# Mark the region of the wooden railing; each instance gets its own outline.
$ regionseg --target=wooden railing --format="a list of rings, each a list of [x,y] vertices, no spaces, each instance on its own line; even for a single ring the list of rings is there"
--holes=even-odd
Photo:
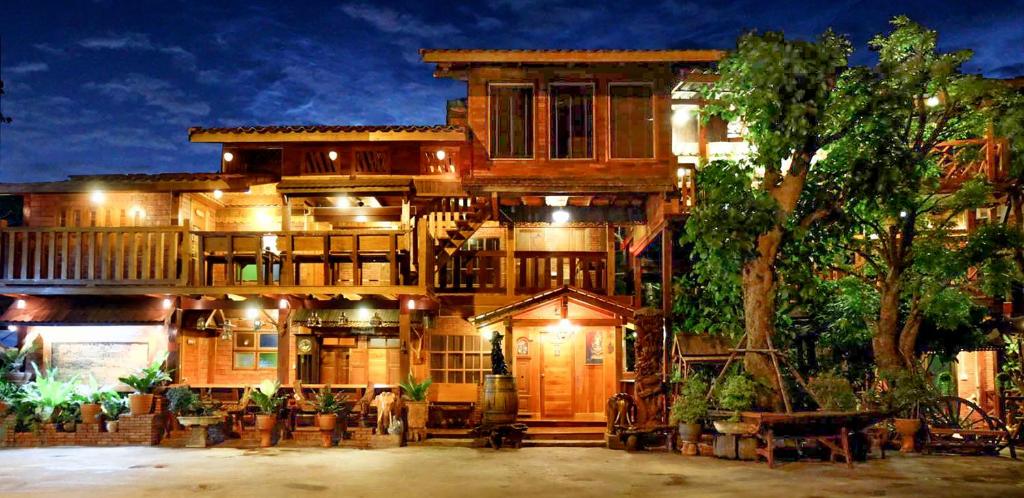
[[[437,292],[448,293],[461,293],[465,292],[480,293],[506,293],[506,265],[507,253],[503,251],[460,251],[452,255],[436,273],[434,285]]]
[[[457,251],[435,276],[435,290],[440,293],[505,293],[511,284],[516,295],[527,295],[567,285],[602,294],[607,293],[608,266],[606,253],[600,252],[516,251],[512,254],[512,270],[508,270],[508,254],[504,251]]]
[[[936,157],[939,168],[943,173],[941,189],[947,192],[955,190],[966,181],[973,178],[981,178],[991,183],[1000,183],[1008,178],[1010,165],[1009,154],[1009,144],[1006,138],[989,135],[982,138],[941,142],[935,146],[933,153]]]
[[[0,285],[91,285],[102,284],[125,285],[186,285],[188,275],[181,262],[188,259],[188,232],[182,227],[73,228],[43,228],[16,227],[0,229]]]

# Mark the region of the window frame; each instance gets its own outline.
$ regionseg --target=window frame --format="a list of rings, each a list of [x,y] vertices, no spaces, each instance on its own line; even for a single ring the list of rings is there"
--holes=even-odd
[[[493,161],[529,161],[537,158],[537,137],[536,133],[537,129],[537,84],[533,81],[507,81],[503,82],[488,82],[486,85],[487,100],[486,105],[486,118],[487,150],[488,160]],[[508,87],[529,88],[531,93],[531,104],[530,109],[533,117],[529,121],[531,141],[530,154],[528,157],[496,157],[494,154],[494,137],[491,125],[493,121],[491,100],[492,102],[492,93],[491,89],[495,87]]]
[[[427,369],[429,378],[434,379],[435,372],[443,372],[443,381],[434,380],[435,383],[457,384],[479,384],[491,370],[490,365],[484,366],[490,359],[490,350],[488,341],[479,335],[471,334],[452,334],[439,333],[430,335]],[[480,349],[476,351],[468,350],[466,346],[468,339],[476,336],[480,342]],[[462,349],[458,351],[448,349],[452,337],[458,337],[462,339]],[[442,337],[446,348],[442,351],[438,351],[433,348],[434,337]],[[467,359],[471,356],[479,357],[479,366],[475,368],[469,368]],[[450,367],[450,358],[458,356],[461,360],[461,367]],[[434,355],[440,355],[442,367],[434,368],[433,362]],[[475,383],[467,380],[467,373],[476,373],[479,377]],[[450,381],[452,373],[458,373],[461,379],[457,382]]]
[[[547,91],[546,100],[547,104],[546,115],[548,132],[547,141],[547,159],[551,161],[588,161],[593,162],[597,160],[597,83],[594,81],[556,81],[547,83]],[[555,110],[553,105],[554,99],[552,89],[556,87],[569,87],[572,86],[591,86],[591,147],[591,154],[587,157],[570,157],[562,158],[554,157],[553,152],[553,148],[555,141],[553,135],[555,128],[553,125],[552,114]]]
[[[258,331],[249,329],[247,330],[235,330],[231,339],[232,351],[232,370],[276,370],[280,364],[280,358],[279,351],[281,338],[276,331]],[[272,353],[278,356],[274,367],[260,368],[260,355],[264,353]],[[238,366],[236,355],[239,353],[252,353],[254,361],[252,367]],[[238,347],[237,342],[238,334],[252,334],[254,338],[252,347]],[[278,342],[278,346],[272,347],[260,347],[260,341],[262,335],[272,335],[276,336]]]
[[[610,81],[607,85],[607,142],[606,157],[608,161],[650,162],[657,161],[658,142],[656,106],[656,96],[655,85],[653,81]],[[613,126],[612,103],[613,98],[611,88],[615,86],[647,86],[651,89],[650,104],[652,121],[651,122],[651,135],[652,153],[650,157],[639,157],[635,158],[617,157],[613,155],[614,130]]]

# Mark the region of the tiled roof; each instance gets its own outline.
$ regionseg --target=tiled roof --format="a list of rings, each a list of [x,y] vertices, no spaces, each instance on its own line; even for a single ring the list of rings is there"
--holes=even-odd
[[[646,62],[657,63],[686,62],[714,62],[723,58],[726,52],[719,50],[643,49],[420,49],[422,61],[430,63],[588,63]]]
[[[460,126],[444,125],[276,125],[260,126],[253,125],[249,126],[227,127],[193,127],[189,129],[189,135],[204,134],[274,134],[293,133],[297,134],[310,133],[366,133],[370,132],[385,133],[398,133],[465,132],[464,128]]]
[[[464,178],[462,186],[468,190],[488,191],[529,192],[536,192],[540,195],[559,192],[570,193],[597,192],[665,192],[673,190],[675,186],[671,179],[636,176],[624,176],[612,178],[582,178],[520,177],[480,176]]]
[[[234,174],[177,172],[175,173],[140,174],[116,174],[72,175],[67,180],[50,182],[16,183],[0,183],[0,193],[64,193],[85,192],[99,187],[108,190],[136,190],[141,188],[152,191],[206,191],[216,189],[233,189],[275,182],[278,178],[265,174]]]
[[[513,315],[542,303],[547,302],[565,295],[608,312],[628,319],[632,319],[636,311],[633,307],[603,295],[597,294],[574,287],[566,285],[557,288],[539,293],[496,309],[467,318],[468,321],[478,327],[496,322],[509,315]]]
[[[0,325],[83,325],[124,324],[162,324],[173,310],[162,308],[162,299],[148,298],[99,296],[87,297],[30,297],[25,299],[27,305],[22,310],[12,305],[0,317]]]
[[[203,173],[176,172],[172,173],[142,174],[106,174],[84,175],[70,175],[67,180],[80,182],[84,181],[97,182],[130,182],[134,183],[141,182],[178,182],[201,181],[210,181],[234,179],[239,179],[247,177],[249,175],[214,173]]]

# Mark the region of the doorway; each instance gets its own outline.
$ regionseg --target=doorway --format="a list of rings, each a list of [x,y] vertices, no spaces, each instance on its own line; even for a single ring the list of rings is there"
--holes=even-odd
[[[543,334],[539,334],[542,343],[541,372],[541,415],[547,417],[572,417],[574,413],[574,395],[573,381],[574,349],[571,339],[567,340],[561,339],[554,334]]]

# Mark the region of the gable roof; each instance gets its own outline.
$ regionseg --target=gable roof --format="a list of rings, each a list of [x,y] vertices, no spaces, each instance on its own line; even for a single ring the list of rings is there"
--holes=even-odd
[[[262,126],[250,125],[233,127],[193,127],[189,129],[189,138],[191,142],[217,143],[230,142],[304,142],[327,141],[465,141],[467,132],[463,126],[443,125],[278,125]]]
[[[623,304],[608,297],[566,285],[555,289],[543,292],[499,308],[467,318],[469,322],[477,326],[488,325],[499,321],[508,316],[566,295],[571,298],[581,302],[601,309],[624,318],[631,319],[637,311],[633,307]]]
[[[703,62],[716,62],[725,56],[725,50],[692,50],[670,49],[649,50],[629,49],[421,49],[420,54],[424,63],[459,63],[463,64],[484,63],[552,64],[587,63],[655,63]]]

